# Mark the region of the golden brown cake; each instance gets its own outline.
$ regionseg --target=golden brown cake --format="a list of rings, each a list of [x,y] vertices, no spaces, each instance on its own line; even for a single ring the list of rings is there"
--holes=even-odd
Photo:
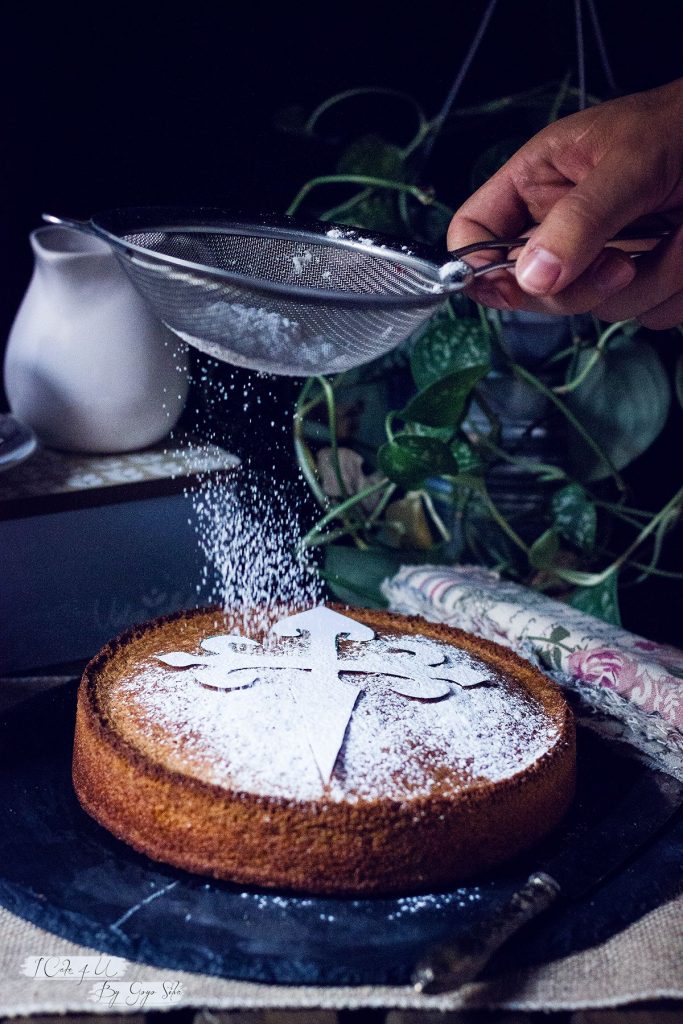
[[[572,714],[556,686],[510,651],[452,628],[390,613],[330,606],[307,610],[250,628],[248,637],[238,635],[237,621],[213,609],[183,613],[132,629],[107,645],[87,666],[79,690],[73,769],[74,787],[84,809],[117,837],[151,857],[188,870],[244,884],[315,893],[405,892],[440,887],[471,878],[534,844],[560,821],[574,796],[575,740]]]

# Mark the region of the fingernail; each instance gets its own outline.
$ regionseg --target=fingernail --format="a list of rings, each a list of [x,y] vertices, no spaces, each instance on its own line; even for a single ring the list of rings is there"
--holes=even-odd
[[[552,253],[542,248],[535,248],[524,260],[520,270],[518,263],[517,278],[520,285],[524,290],[533,294],[547,294],[559,278],[562,268],[560,260]]]
[[[617,260],[606,250],[598,258],[593,265],[591,276],[594,284],[599,291],[606,293],[611,293],[621,289],[630,283],[635,274],[635,268],[631,262],[620,259]]]

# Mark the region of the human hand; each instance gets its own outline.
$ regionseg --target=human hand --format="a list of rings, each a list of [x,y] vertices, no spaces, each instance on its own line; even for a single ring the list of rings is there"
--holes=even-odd
[[[521,308],[560,315],[590,311],[607,322],[636,317],[646,328],[665,329],[683,322],[683,227],[677,227],[649,253],[633,259],[617,246],[604,247],[617,232],[642,217],[661,215],[674,225],[683,221],[683,79],[660,88],[604,103],[554,122],[531,139],[455,213],[447,233],[450,251],[487,238],[511,238],[527,233],[530,239],[519,252],[514,272],[498,271],[478,278],[467,291],[474,300],[499,309]],[[475,266],[500,257],[500,252],[488,251],[467,258]]]

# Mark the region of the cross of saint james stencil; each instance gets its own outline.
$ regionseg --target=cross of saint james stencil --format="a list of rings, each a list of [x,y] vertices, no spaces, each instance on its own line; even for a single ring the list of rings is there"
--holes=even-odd
[[[196,682],[203,686],[227,692],[253,685],[267,672],[284,671],[291,682],[290,688],[299,709],[309,745],[324,784],[329,783],[357,700],[362,691],[362,677],[370,675],[386,677],[389,689],[407,698],[423,701],[439,701],[449,696],[454,685],[466,687],[489,684],[491,680],[468,665],[449,665],[445,654],[433,643],[417,636],[388,638],[380,649],[373,649],[374,631],[364,624],[322,605],[278,620],[270,630],[274,637],[301,640],[297,649],[273,644],[266,646],[246,637],[230,634],[210,636],[200,642],[204,654],[173,652],[157,656],[158,660],[172,668],[191,670]],[[350,657],[340,654],[338,641],[343,638],[364,647]]]

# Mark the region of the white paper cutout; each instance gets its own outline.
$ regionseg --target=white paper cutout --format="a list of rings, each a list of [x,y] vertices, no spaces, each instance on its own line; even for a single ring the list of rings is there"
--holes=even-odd
[[[289,688],[300,710],[308,742],[323,782],[329,784],[357,700],[362,690],[354,676],[379,675],[387,679],[387,686],[401,696],[426,701],[439,700],[449,695],[452,685],[470,686],[489,682],[467,665],[446,666],[446,656],[431,643],[418,638],[398,639],[382,651],[363,650],[358,657],[340,658],[338,648],[339,638],[365,644],[375,639],[374,630],[323,605],[284,618],[274,624],[270,632],[281,638],[310,638],[305,645],[294,653],[270,649],[248,638],[236,635],[216,635],[204,639],[199,646],[209,654],[192,655],[186,652],[173,652],[155,657],[172,668],[194,668],[194,677],[201,685],[227,691],[250,686],[260,678],[264,670],[288,670],[293,677]]]

